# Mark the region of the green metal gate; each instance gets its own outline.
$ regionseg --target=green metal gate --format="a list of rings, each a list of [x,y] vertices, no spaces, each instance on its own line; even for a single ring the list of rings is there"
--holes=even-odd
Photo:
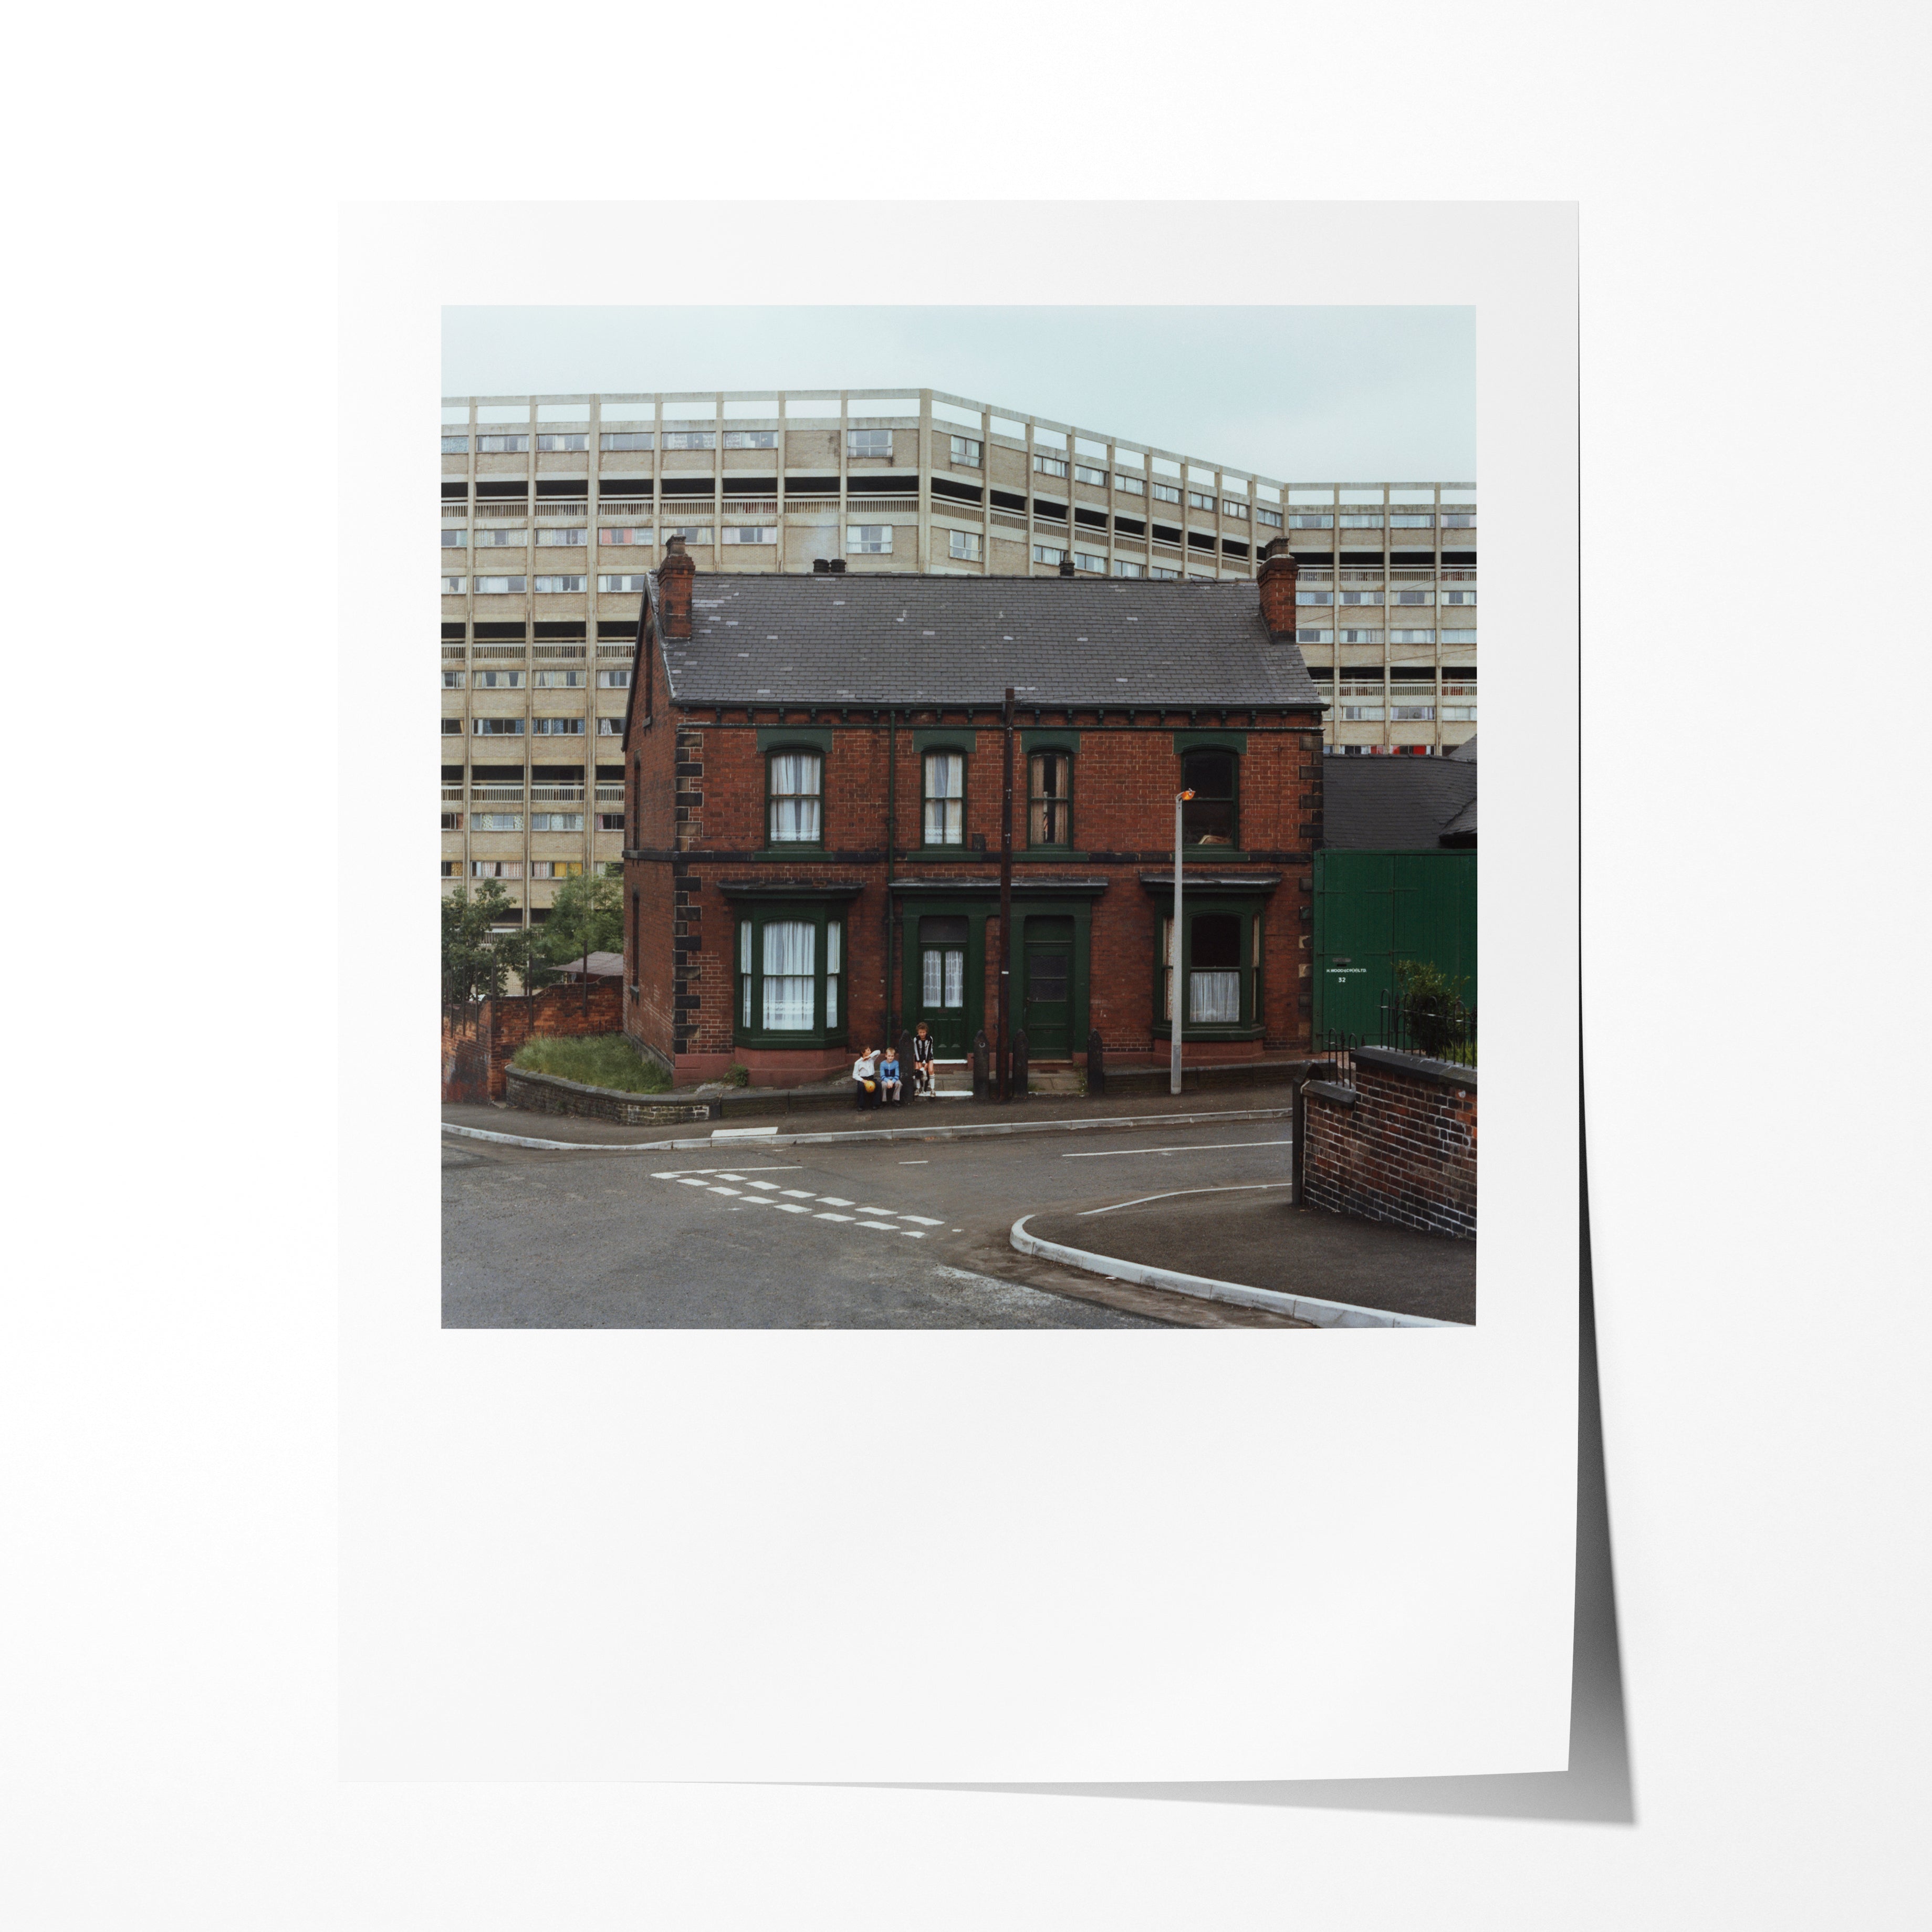
[[[1471,1008],[1477,1007],[1477,856],[1469,850],[1372,852],[1330,850],[1316,852],[1314,865],[1314,1011],[1317,1042],[1330,1029],[1358,1035],[1372,1034],[1378,1022],[1382,996],[1395,992],[1394,963],[1398,958],[1433,963],[1461,985],[1461,997]]]

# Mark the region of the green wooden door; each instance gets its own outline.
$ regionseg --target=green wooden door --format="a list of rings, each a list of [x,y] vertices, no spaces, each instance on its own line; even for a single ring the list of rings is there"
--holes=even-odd
[[[926,1024],[939,1057],[954,1059],[964,1054],[968,1045],[965,1018],[967,970],[970,922],[963,916],[925,916],[918,922],[918,1003],[914,1017]]]
[[[1021,1022],[1027,1034],[1030,1058],[1038,1059],[1063,1058],[1070,1054],[1073,942],[1071,919],[1029,919],[1024,928],[1025,972]]]
[[[1462,998],[1472,1009],[1477,1006],[1477,854],[1465,850],[1370,852],[1330,850],[1315,854],[1315,1016],[1318,1045],[1328,1031],[1372,1037],[1378,1025],[1383,997],[1395,994],[1394,962],[1402,958],[1433,964],[1462,984]]]

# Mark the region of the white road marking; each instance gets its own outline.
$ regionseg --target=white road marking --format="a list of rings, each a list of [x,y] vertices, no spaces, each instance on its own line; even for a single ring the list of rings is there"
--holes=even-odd
[[[760,1180],[750,1180],[747,1184],[749,1188],[770,1192],[779,1192],[777,1184]]]
[[[1061,1154],[1061,1158],[1103,1158],[1142,1154],[1171,1154],[1178,1153],[1193,1153],[1269,1146],[1286,1146],[1292,1144],[1289,1138],[1244,1143],[1221,1143],[1138,1149],[1114,1149]]]
[[[680,1176],[679,1180],[680,1184],[703,1188],[707,1187],[710,1184],[704,1178],[695,1176]]]
[[[826,1196],[820,1197],[830,1206],[844,1208],[855,1204],[852,1200],[844,1198]]]
[[[913,1238],[926,1238],[922,1231],[912,1228],[899,1228],[896,1231]]]
[[[736,1197],[741,1195],[742,1190],[735,1188],[713,1184],[708,1190],[726,1196]]]
[[[924,1226],[938,1226],[944,1225],[943,1220],[936,1218],[909,1214],[902,1214],[902,1218],[917,1222]]]
[[[894,1223],[887,1221],[875,1220],[869,1220],[860,1219],[856,1224],[862,1226],[890,1232],[898,1232]]]
[[[869,1214],[875,1216],[894,1216],[899,1211],[881,1206],[861,1204],[857,1210],[860,1214]]]
[[[742,1197],[738,1205],[772,1206],[776,1207],[784,1204],[770,1201],[762,1196],[748,1193]]]
[[[830,1212],[820,1212],[813,1217],[842,1222],[850,1222],[854,1217],[848,1215]]]
[[[1259,1191],[1288,1187],[1292,1184],[1286,1181],[1268,1184],[1250,1184],[1218,1187],[1197,1188],[1166,1192],[1084,1211],[1078,1218],[1113,1211],[1120,1208],[1180,1196],[1227,1191]]]
[[[802,1200],[808,1200],[817,1198],[812,1192],[794,1188],[780,1190],[786,1196]]]
[[[916,1165],[929,1164],[929,1160],[922,1159],[914,1160],[901,1160],[898,1164],[906,1165]]]
[[[783,1202],[772,1204],[781,1210],[797,1214],[808,1214],[811,1210],[804,1206]]]

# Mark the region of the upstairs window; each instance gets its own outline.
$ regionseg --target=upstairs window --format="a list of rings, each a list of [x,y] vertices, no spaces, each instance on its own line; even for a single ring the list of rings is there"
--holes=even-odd
[[[450,528],[445,527],[440,532],[440,548],[466,548],[468,542],[468,531],[462,527]]]
[[[965,466],[981,467],[982,458],[982,446],[980,440],[954,434],[950,439],[950,457],[954,464]]]
[[[1216,498],[1211,493],[1190,490],[1187,494],[1186,500],[1189,507],[1199,509],[1212,513],[1216,507]]]
[[[772,752],[767,766],[768,835],[770,844],[822,844],[822,756],[815,750],[795,749]]]
[[[1116,489],[1120,491],[1137,495],[1144,495],[1145,487],[1143,479],[1123,473],[1116,472],[1114,480]]]
[[[1037,454],[1033,458],[1033,467],[1036,472],[1064,478],[1067,474],[1067,464],[1064,460]]]
[[[982,538],[976,534],[954,530],[949,532],[949,549],[950,556],[956,560],[970,561],[980,560],[982,553]]]
[[[529,436],[524,434],[487,434],[478,436],[477,446],[479,453],[519,453],[528,452]]]
[[[778,444],[777,432],[766,430],[743,430],[724,432],[723,447],[727,449],[776,449]]]
[[[584,574],[538,575],[535,580],[536,590],[540,593],[556,594],[583,592],[586,589],[586,578]]]
[[[890,554],[892,548],[892,526],[865,525],[848,526],[847,532],[847,548],[848,554]]]
[[[963,845],[964,833],[964,755],[959,752],[932,751],[924,755],[922,796],[922,841],[928,847]]]
[[[1186,845],[1234,847],[1236,842],[1238,758],[1232,750],[1204,748],[1184,754],[1182,789],[1194,790],[1196,796],[1183,804],[1183,842]]]
[[[553,527],[539,527],[536,532],[536,542],[539,546],[558,547],[579,547],[585,545],[587,532],[583,528]]]
[[[456,436],[445,435],[441,439],[442,454],[468,454],[470,450],[470,439],[466,435]]]
[[[588,436],[586,434],[540,434],[537,439],[537,448],[540,453],[570,451],[588,451]]]
[[[667,450],[710,451],[714,447],[714,432],[683,430],[665,432],[663,445]]]
[[[1074,468],[1074,477],[1076,481],[1098,488],[1105,488],[1107,479],[1106,472],[1076,463]]]
[[[884,429],[848,430],[847,436],[847,453],[849,458],[890,458],[892,453],[892,432]]]
[[[599,533],[600,544],[605,546],[649,546],[652,542],[652,527],[632,526],[601,528]]]
[[[1034,847],[1065,847],[1071,844],[1070,808],[1070,754],[1064,751],[1036,752],[1029,755],[1029,796],[1028,844]]]
[[[1152,484],[1152,494],[1156,500],[1178,503],[1180,500],[1180,493],[1176,487],[1156,482]]]
[[[548,689],[582,688],[586,682],[586,674],[584,669],[539,669],[535,673],[534,682],[536,688]]]
[[[600,669],[597,675],[598,688],[610,689],[628,689],[632,683],[632,670],[626,669]]]
[[[600,449],[607,452],[629,451],[648,452],[653,448],[654,436],[652,432],[610,432],[602,434],[599,438]]]

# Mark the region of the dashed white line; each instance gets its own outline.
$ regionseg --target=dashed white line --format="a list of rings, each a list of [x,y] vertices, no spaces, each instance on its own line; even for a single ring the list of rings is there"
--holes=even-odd
[[[1063,1154],[1061,1158],[1101,1158],[1151,1154],[1169,1155],[1180,1153],[1204,1153],[1232,1149],[1292,1144],[1289,1138],[1283,1138],[1242,1143],[1219,1143],[1132,1149],[1114,1149]]]
[[[809,1191],[794,1188],[779,1190],[788,1196],[802,1200],[809,1200],[817,1197]]]
[[[902,1218],[917,1222],[924,1226],[938,1226],[944,1225],[941,1220],[915,1214],[903,1214]]]
[[[826,1196],[819,1197],[830,1206],[840,1208],[848,1207],[855,1204],[853,1201],[847,1198]]]
[[[814,1218],[824,1219],[830,1221],[849,1223],[854,1220],[853,1216],[833,1212],[820,1212],[815,1214]]]
[[[860,1219],[856,1224],[861,1226],[890,1232],[899,1232],[894,1223],[886,1220]]]
[[[790,1212],[795,1214],[808,1214],[812,1211],[806,1206],[784,1202],[771,1204],[782,1211]]]

